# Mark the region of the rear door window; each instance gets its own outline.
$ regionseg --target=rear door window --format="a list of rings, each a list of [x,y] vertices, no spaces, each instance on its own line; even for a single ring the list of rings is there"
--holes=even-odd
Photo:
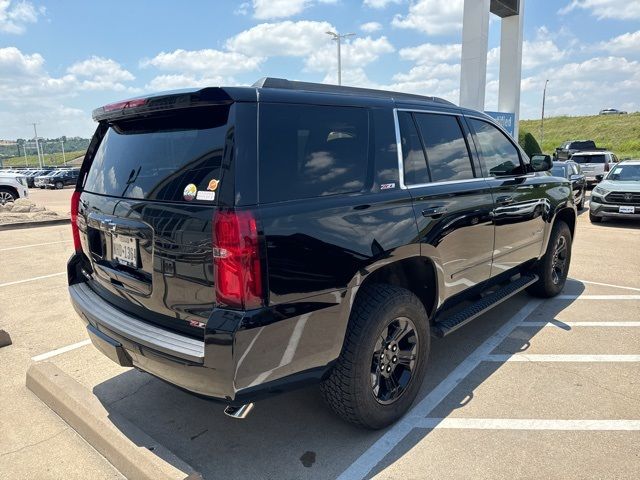
[[[229,128],[227,124],[229,106],[173,112],[169,114],[121,121],[110,125],[95,155],[86,179],[84,189],[93,193],[126,198],[172,201],[199,200],[196,192],[206,191],[211,180],[220,178],[221,164],[226,144],[230,144],[228,137]],[[211,194],[205,198],[210,202]],[[194,195],[186,195],[187,190]]]
[[[521,167],[519,152],[512,142],[497,128],[488,122],[472,118],[469,121],[475,131],[475,134],[485,171],[491,176],[504,176],[521,174],[523,169]]]
[[[260,105],[259,124],[259,198],[261,203],[266,203],[356,192],[364,188],[368,172],[369,132],[369,112],[366,108],[265,103]]]
[[[433,182],[462,180],[475,178],[468,150],[461,128],[456,117],[451,115],[414,113],[415,117],[426,151],[427,165]]]

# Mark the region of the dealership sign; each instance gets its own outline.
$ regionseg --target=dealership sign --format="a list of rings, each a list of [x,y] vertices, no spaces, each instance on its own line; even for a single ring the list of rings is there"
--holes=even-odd
[[[490,116],[512,136],[514,136],[515,122],[515,114],[507,112],[499,112],[485,111],[486,114]]]

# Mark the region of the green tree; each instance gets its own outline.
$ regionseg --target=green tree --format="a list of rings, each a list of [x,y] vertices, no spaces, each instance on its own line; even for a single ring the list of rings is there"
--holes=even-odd
[[[542,152],[539,144],[534,136],[529,132],[524,132],[520,131],[518,140],[520,145],[528,156],[531,157],[536,154],[541,154]]]

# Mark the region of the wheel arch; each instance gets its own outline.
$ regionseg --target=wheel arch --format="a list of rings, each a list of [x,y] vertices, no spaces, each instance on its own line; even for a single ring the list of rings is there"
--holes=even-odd
[[[541,251],[541,256],[546,252],[551,232],[553,228],[557,222],[562,221],[567,224],[571,233],[572,240],[575,235],[575,230],[577,219],[577,215],[575,207],[568,206],[564,206],[556,211],[550,224],[547,233],[546,233],[543,247]]]
[[[15,195],[16,199],[20,198],[20,196],[19,192],[16,187],[14,187],[10,185],[2,185],[1,187],[0,185],[0,190],[3,190],[8,191],[14,195]]]
[[[438,304],[439,293],[437,271],[435,264],[430,258],[422,256],[413,256],[383,266],[366,276],[359,288],[354,300],[357,300],[359,292],[368,285],[379,283],[392,285],[407,289],[416,295],[420,300],[424,306],[430,320],[432,319]]]

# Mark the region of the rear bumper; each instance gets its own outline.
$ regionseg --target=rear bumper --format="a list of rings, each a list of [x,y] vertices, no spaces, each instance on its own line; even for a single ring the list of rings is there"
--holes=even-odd
[[[241,405],[272,394],[278,393],[321,380],[340,353],[344,331],[338,324],[340,304],[312,312],[297,312],[289,317],[276,307],[244,312],[214,309],[200,340],[153,325],[116,308],[93,291],[81,272],[76,254],[68,264],[71,301],[76,311],[87,327],[89,336],[96,348],[121,366],[138,368],[187,391],[233,405]]]

